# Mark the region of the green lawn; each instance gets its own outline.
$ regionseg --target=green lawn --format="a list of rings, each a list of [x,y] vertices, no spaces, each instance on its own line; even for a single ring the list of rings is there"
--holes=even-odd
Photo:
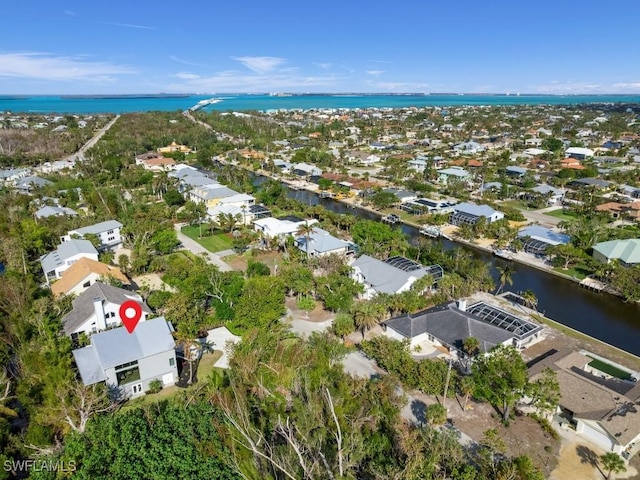
[[[526,204],[526,203],[520,200],[519,200],[509,199],[511,200],[505,200],[499,204],[504,205],[521,210],[531,210]]]
[[[224,352],[216,350],[216,351],[205,353],[202,356],[198,365],[197,376],[198,382],[204,382],[215,368],[214,365],[220,358]]]
[[[592,271],[585,266],[581,265],[570,267],[567,269],[563,269],[562,266],[557,266],[553,268],[557,272],[570,276],[579,280],[582,280],[588,276]]]
[[[570,214],[565,213],[563,209],[564,208],[558,208],[558,209],[543,213],[546,215],[561,219],[562,220],[572,220],[578,217],[575,216]]]
[[[199,225],[187,226],[182,227],[182,233],[194,240],[211,252],[216,252],[231,249],[233,240],[227,233],[217,233],[212,236],[203,236],[202,238],[198,238],[200,232]],[[203,224],[203,231],[205,229]]]

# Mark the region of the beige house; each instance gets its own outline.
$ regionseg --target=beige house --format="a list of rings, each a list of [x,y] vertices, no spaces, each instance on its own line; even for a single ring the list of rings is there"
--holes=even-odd
[[[130,281],[122,272],[119,268],[102,263],[85,257],[78,260],[62,274],[61,278],[51,286],[52,293],[57,297],[70,294],[79,295],[85,291],[98,280],[111,277],[119,281],[124,285],[130,285]]]
[[[170,145],[163,147],[158,148],[157,151],[159,153],[170,153],[179,152],[187,154],[193,151],[191,148],[181,144],[177,144],[174,140]]]

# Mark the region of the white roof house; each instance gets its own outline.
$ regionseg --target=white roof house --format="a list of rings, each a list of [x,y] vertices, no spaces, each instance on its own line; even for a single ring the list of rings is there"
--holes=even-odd
[[[591,149],[582,147],[570,147],[566,149],[566,155],[574,158],[581,159],[588,157],[593,157],[595,152]]]
[[[37,210],[34,214],[36,218],[47,218],[53,216],[63,216],[67,215],[72,216],[77,216],[77,212],[72,209],[67,207],[51,206],[47,205]]]
[[[294,235],[301,225],[307,224],[311,225],[317,223],[317,220],[313,219],[296,222],[289,220],[282,220],[271,217],[263,218],[253,221],[253,223],[256,231],[263,233],[263,235],[269,238],[275,238],[288,235]]]
[[[316,226],[309,235],[309,241],[307,247],[307,240],[306,236],[300,236],[295,240],[298,248],[307,254],[312,257],[334,254],[346,255],[348,253],[355,251],[355,245],[349,242],[340,239],[333,236],[326,231]]]

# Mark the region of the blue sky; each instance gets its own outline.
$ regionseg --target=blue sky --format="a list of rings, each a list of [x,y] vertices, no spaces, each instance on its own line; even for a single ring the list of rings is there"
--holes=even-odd
[[[640,15],[640,2],[632,0],[587,1],[461,1],[397,0],[392,2],[344,0],[327,0],[320,2],[255,0],[159,2],[144,0],[81,1],[35,0],[8,2],[2,7],[3,25],[0,35],[0,94],[109,94],[132,93],[348,92],[581,93],[640,93],[640,37],[637,26]]]

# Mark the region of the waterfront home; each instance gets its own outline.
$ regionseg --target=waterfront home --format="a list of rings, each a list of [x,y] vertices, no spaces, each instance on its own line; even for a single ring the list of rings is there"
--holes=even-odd
[[[325,230],[315,226],[308,237],[304,235],[296,236],[295,241],[296,246],[303,252],[310,257],[316,257],[334,254],[345,255],[353,253],[357,250],[357,246],[351,242],[348,242],[335,237]]]
[[[402,203],[410,202],[414,201],[418,199],[418,193],[396,188],[386,188],[381,191],[386,193],[390,193],[396,196],[399,202]]]
[[[272,239],[295,234],[299,230],[301,226],[307,224],[312,225],[317,223],[317,220],[313,219],[308,220],[298,219],[279,219],[271,217],[257,219],[252,222],[256,231],[261,233],[264,236]]]
[[[640,448],[640,409],[636,408],[640,401],[640,384],[614,378],[596,368],[594,358],[586,352],[582,353],[564,349],[557,350],[553,349],[535,358],[528,363],[529,380],[534,381],[541,377],[544,368],[551,368],[555,373],[560,389],[559,408],[555,418],[560,424],[572,428],[579,435],[605,450],[617,453],[629,460]]]
[[[495,210],[487,205],[480,205],[470,202],[465,202],[456,205],[453,207],[453,211],[450,215],[449,220],[450,224],[458,226],[463,224],[474,225],[478,222],[480,218],[485,218],[488,224],[500,220],[504,218],[504,213]]]
[[[433,284],[442,278],[443,274],[442,268],[438,265],[425,267],[411,260],[398,256],[389,258],[383,261],[367,255],[362,255],[351,264],[352,272],[351,277],[356,281],[363,284],[365,288],[363,298],[369,299],[380,293],[395,294],[408,291],[416,281],[428,275],[432,277]]]
[[[63,216],[76,216],[78,215],[76,211],[72,209],[67,207],[53,206],[45,205],[34,213],[35,217],[39,219],[43,218]]]
[[[123,226],[118,220],[110,220],[108,221],[102,222],[85,227],[68,231],[67,235],[61,237],[61,242],[67,242],[76,236],[82,238],[89,234],[94,235],[99,239],[100,243],[99,249],[102,251],[116,248],[122,243],[122,239],[120,231]]]
[[[322,176],[322,170],[314,165],[308,164],[304,162],[293,164],[292,168],[292,172],[296,175],[304,177],[317,176]]]
[[[530,253],[537,255],[543,255],[550,246],[555,246],[570,243],[571,237],[548,228],[537,225],[530,225],[520,229],[516,237],[522,241],[524,251]]]
[[[583,160],[594,156],[594,152],[592,149],[580,147],[570,147],[566,149],[565,154],[569,157],[580,160]]]
[[[609,263],[613,260],[617,260],[623,266],[627,267],[640,264],[640,239],[626,239],[624,240],[615,240],[597,243],[593,247],[593,258],[603,263]]]
[[[408,340],[412,348],[423,346],[444,347],[450,354],[460,358],[466,357],[463,348],[464,341],[471,336],[479,341],[479,351],[485,353],[500,344],[521,348],[540,339],[542,327],[489,304],[481,302],[468,306],[466,300],[456,302],[449,302],[411,314],[407,313],[382,322],[383,330],[388,337],[401,341]]]
[[[471,179],[470,173],[460,167],[451,167],[448,168],[437,170],[437,173],[439,178],[439,182],[445,185],[453,179],[455,181],[464,181],[468,183]]]
[[[168,177],[177,179],[179,183],[179,191],[183,193],[187,192],[193,188],[213,184],[219,184],[216,180],[211,178],[202,172],[192,167],[188,166],[181,167],[180,165],[177,165],[174,171],[169,172]]]
[[[132,333],[128,333],[124,326],[93,335],[90,340],[90,345],[72,351],[83,385],[89,386],[102,382],[106,383],[113,399],[131,398],[142,395],[149,389],[152,381],[159,380],[164,387],[174,385],[178,378],[178,374],[175,350],[175,342],[172,335],[173,329],[162,316],[138,325]]]
[[[78,295],[84,292],[92,285],[98,281],[104,281],[111,279],[118,281],[124,286],[129,286],[130,282],[120,269],[83,256],[64,271],[59,279],[51,285],[51,290],[54,296],[59,297],[63,295]]]
[[[78,259],[87,258],[98,261],[98,252],[95,248],[92,243],[87,240],[77,239],[71,239],[60,244],[56,250],[41,257],[40,262],[48,285],[51,280],[59,279],[65,271],[73,265]]]
[[[144,322],[151,311],[138,294],[97,281],[72,301],[73,309],[62,318],[62,322],[64,333],[74,339],[83,333],[87,335],[105,330],[122,324],[119,312],[121,305],[128,301],[135,301],[141,306],[141,315],[140,322]]]

